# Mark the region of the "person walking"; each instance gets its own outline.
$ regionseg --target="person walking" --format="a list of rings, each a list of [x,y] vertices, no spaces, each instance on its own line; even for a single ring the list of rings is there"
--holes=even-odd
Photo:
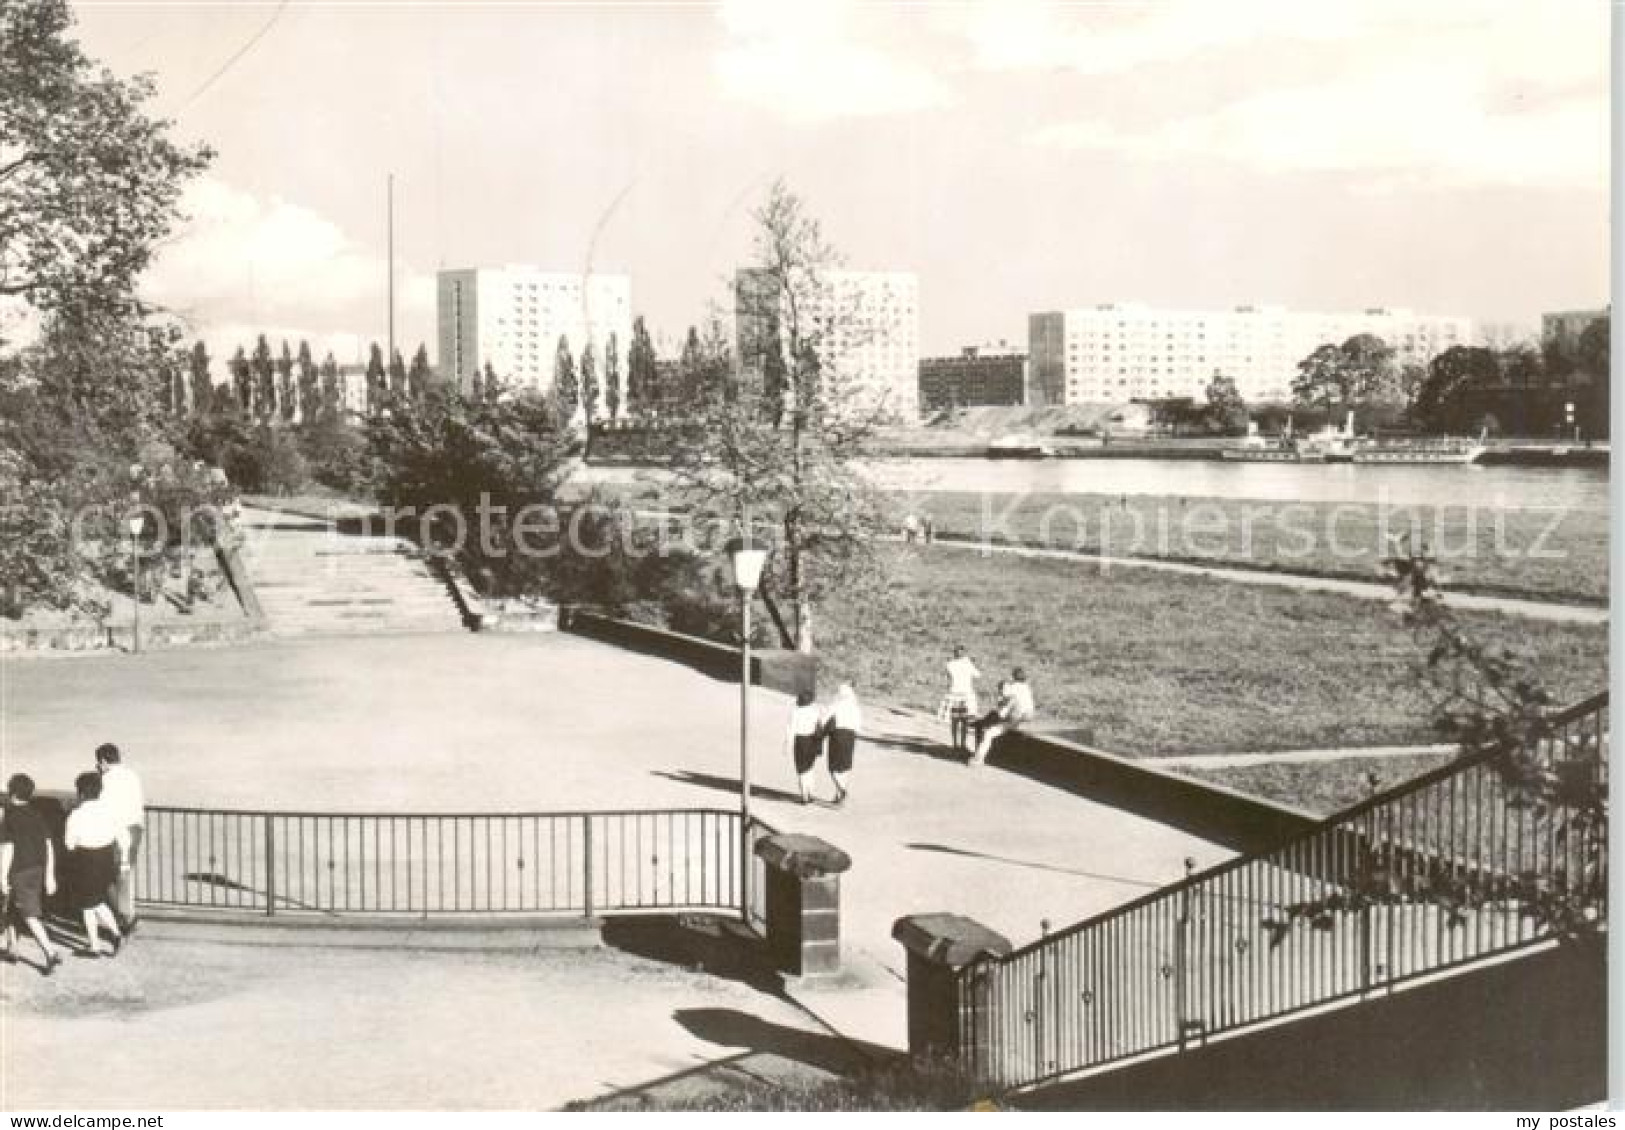
[[[975,684],[982,675],[961,644],[953,648],[953,656],[946,664],[949,686],[939,705],[938,718],[949,723],[951,744],[957,752],[970,752],[970,723],[978,708]]]
[[[68,851],[68,905],[81,912],[86,938],[85,956],[98,957],[103,954],[99,928],[112,937],[111,955],[116,955],[122,943],[122,934],[108,902],[126,847],[126,832],[102,798],[102,777],[96,771],[79,774],[75,782],[79,803],[67,818],[63,844]]]
[[[823,715],[811,691],[804,690],[798,693],[796,704],[791,713],[786,735],[786,745],[793,758],[802,805],[811,803],[812,774],[821,752]]]
[[[996,710],[979,725],[979,741],[977,749],[967,764],[973,768],[984,764],[994,742],[1006,733],[1019,730],[1031,720],[1035,713],[1035,701],[1023,667],[1015,667],[1011,678],[1002,686],[1000,701]]]
[[[111,743],[104,743],[95,750],[96,767],[102,778],[102,799],[112,813],[114,820],[126,830],[127,849],[121,861],[113,892],[113,910],[118,917],[120,928],[127,937],[134,934],[137,922],[135,913],[133,876],[144,837],[144,792],[139,776],[124,762],[119,748]]]
[[[62,960],[43,926],[44,898],[56,892],[54,847],[44,820],[32,804],[36,784],[25,773],[11,776],[7,784],[4,812],[0,816],[0,906],[4,907],[4,936],[7,962],[16,959],[16,923],[21,922],[40,948],[43,959],[42,974],[50,976]]]
[[[849,792],[847,783],[853,764],[857,734],[861,726],[861,708],[854,690],[848,682],[841,682],[826,712],[825,729],[828,736],[828,768],[835,791],[835,805],[844,804]]]

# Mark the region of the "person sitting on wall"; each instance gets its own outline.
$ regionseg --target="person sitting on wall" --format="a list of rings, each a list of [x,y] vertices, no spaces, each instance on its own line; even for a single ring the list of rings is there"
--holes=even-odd
[[[1022,667],[1015,667],[1010,680],[1002,684],[998,704],[995,709],[978,722],[979,741],[977,749],[967,764],[973,768],[984,764],[994,742],[1008,732],[1018,731],[1030,721],[1035,713],[1035,703],[1032,691]]]

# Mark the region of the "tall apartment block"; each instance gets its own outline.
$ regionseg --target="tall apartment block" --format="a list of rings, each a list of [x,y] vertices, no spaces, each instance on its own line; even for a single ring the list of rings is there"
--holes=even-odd
[[[918,279],[912,272],[823,271],[815,292],[801,297],[799,314],[817,335],[821,364],[826,371],[837,373],[859,402],[906,421],[918,417]],[[772,318],[780,316],[773,283],[760,270],[738,270],[735,281],[736,341],[741,362],[749,369],[760,370],[762,346],[773,338]]]
[[[553,388],[559,338],[564,335],[578,367],[587,347],[593,349],[601,385],[609,339],[614,336],[624,382],[632,319],[629,277],[623,275],[550,272],[531,266],[514,265],[497,268],[446,270],[438,272],[437,304],[439,372],[466,391],[488,361],[497,375],[515,389],[547,392]]]
[[[1544,342],[1570,349],[1576,348],[1583,333],[1594,322],[1607,320],[1611,313],[1611,306],[1598,309],[1572,310],[1543,313],[1541,317],[1541,338]]]
[[[1250,401],[1288,401],[1299,362],[1322,344],[1338,344],[1358,334],[1374,334],[1395,349],[1400,363],[1425,363],[1446,348],[1473,343],[1473,322],[1465,317],[1419,314],[1403,309],[1374,308],[1356,312],[1316,313],[1261,306],[1239,306],[1229,310],[1171,310],[1137,305],[1109,304],[1029,315],[1030,399],[1033,404],[1103,403],[1178,397],[1201,398],[1215,372],[1234,378],[1241,396]]]
[[[923,358],[919,360],[918,395],[920,412],[927,413],[953,408],[988,406],[1019,406],[1026,402],[1027,358],[1026,351],[1002,341],[993,344],[964,347],[958,355]]]

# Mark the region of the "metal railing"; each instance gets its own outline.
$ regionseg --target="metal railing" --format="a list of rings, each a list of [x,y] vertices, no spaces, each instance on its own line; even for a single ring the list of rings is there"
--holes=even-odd
[[[1348,999],[1391,990],[1405,982],[1548,941],[1562,930],[1537,908],[1555,892],[1578,904],[1592,923],[1606,922],[1606,820],[1576,819],[1574,809],[1509,793],[1496,752],[1459,759],[1331,817],[1317,828],[1276,849],[1235,859],[998,958],[977,962],[959,973],[959,1044],[968,1070],[991,1084],[1021,1086],[1162,1050]],[[1541,769],[1606,786],[1609,705],[1605,693],[1549,719],[1535,748]]]
[[[137,897],[148,905],[278,914],[430,916],[484,914],[571,915],[684,910],[733,910],[750,918],[754,909],[744,904],[743,866],[761,866],[744,852],[771,829],[754,820],[748,836],[741,836],[739,813],[713,809],[490,814],[391,814],[236,811],[148,807],[146,833],[137,869]]]

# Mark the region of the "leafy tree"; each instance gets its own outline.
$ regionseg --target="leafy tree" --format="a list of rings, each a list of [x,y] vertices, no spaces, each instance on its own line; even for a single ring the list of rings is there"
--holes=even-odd
[[[280,355],[276,361],[278,407],[281,420],[291,423],[294,418],[297,406],[294,377],[294,360],[289,348],[287,341],[282,339]]]
[[[1209,422],[1222,434],[1233,435],[1246,434],[1249,417],[1246,403],[1239,391],[1233,378],[1215,372],[1205,391],[1207,403],[1206,412]]]
[[[708,359],[697,328],[691,325],[688,329],[680,356],[678,368],[680,388],[669,390],[671,394],[681,398],[684,404],[694,405],[701,396],[708,391],[705,387]]]
[[[1472,426],[1466,401],[1467,393],[1496,384],[1501,378],[1501,365],[1496,353],[1488,348],[1458,345],[1444,351],[1432,359],[1411,408],[1412,418],[1425,429],[1442,432],[1461,431]]]
[[[558,404],[561,425],[567,427],[573,420],[580,403],[581,389],[577,379],[575,365],[566,335],[561,335],[558,343],[555,366],[554,396]]]
[[[406,365],[398,349],[392,352],[388,368],[389,390],[389,398],[392,403],[404,404],[408,398],[408,377]]]
[[[369,355],[365,373],[366,387],[366,411],[369,418],[377,415],[387,400],[387,380],[382,351],[376,342],[370,344]]]
[[[195,343],[189,355],[188,364],[190,383],[191,407],[194,415],[201,415],[210,412],[213,406],[213,386],[210,371],[210,358],[204,344],[201,340]]]
[[[321,393],[318,371],[307,341],[300,340],[296,359],[297,375],[297,394],[298,412],[301,422],[308,425],[315,422],[320,414],[321,404]]]
[[[252,367],[245,354],[243,346],[239,345],[234,355],[228,362],[236,404],[242,414],[251,416],[253,405],[253,382]]]
[[[503,386],[491,363],[488,359],[484,364],[482,369],[483,375],[483,398],[487,400],[495,400],[501,397],[503,390]]]
[[[1396,363],[1394,350],[1375,335],[1361,334],[1350,338],[1340,345],[1321,345],[1298,365],[1299,373],[1292,386],[1295,401],[1301,405],[1321,408],[1330,413],[1338,410],[1404,402],[1403,373]]]
[[[433,375],[425,345],[421,343],[413,356],[407,378],[409,396],[414,403],[421,402],[429,393]]]
[[[65,0],[17,0],[0,6],[0,49],[6,78],[0,88],[0,297],[19,297],[43,312],[72,305],[106,314],[134,312],[134,286],[154,249],[179,220],[178,199],[187,181],[207,166],[214,154],[206,147],[179,146],[168,137],[169,123],[148,117],[144,108],[155,92],[150,77],[121,80],[89,59],[70,36],[73,18]]]
[[[271,351],[264,334],[259,334],[250,362],[253,381],[253,418],[259,422],[268,422],[275,414],[276,395],[275,386],[275,367]]]
[[[420,516],[433,507],[445,507],[458,514],[465,535],[459,542],[471,575],[491,574],[501,594],[540,592],[548,559],[533,527],[528,534],[519,523],[535,520],[535,513],[524,514],[525,507],[550,504],[565,471],[565,449],[545,404],[537,398],[474,399],[451,390],[448,395],[431,397],[416,412],[385,415],[368,422],[368,441],[378,469],[377,496],[386,507],[412,507]],[[423,531],[428,540],[450,545],[458,523],[448,516],[446,527]]]
[[[658,410],[660,405],[655,353],[643,319],[640,314],[634,321],[628,359],[626,396],[628,414],[635,416]]]
[[[595,350],[590,337],[584,345],[580,361],[579,378],[581,402],[586,426],[590,430],[598,414],[598,402],[601,390],[598,382]]]
[[[321,383],[319,416],[324,419],[342,420],[344,409],[343,393],[339,368],[333,355],[330,351],[325,357],[320,369],[320,379]]]
[[[610,332],[607,340],[605,351],[604,395],[607,418],[613,422],[619,417],[622,396],[619,354],[617,338],[614,332]]]
[[[854,467],[861,446],[879,421],[878,409],[865,401],[850,374],[829,363],[829,343],[843,332],[843,314],[812,316],[826,285],[824,275],[838,260],[802,201],[780,181],[754,215],[756,234],[752,266],[738,295],[742,368],[732,365],[718,318],[706,341],[693,331],[685,348],[684,375],[693,392],[693,412],[674,456],[673,469],[696,515],[774,546],[767,584],[787,597],[794,616],[794,646],[811,650],[815,604],[874,576],[876,536],[888,525],[880,497]],[[784,373],[783,412],[772,410],[773,392],[765,387],[765,350],[775,350]]]

